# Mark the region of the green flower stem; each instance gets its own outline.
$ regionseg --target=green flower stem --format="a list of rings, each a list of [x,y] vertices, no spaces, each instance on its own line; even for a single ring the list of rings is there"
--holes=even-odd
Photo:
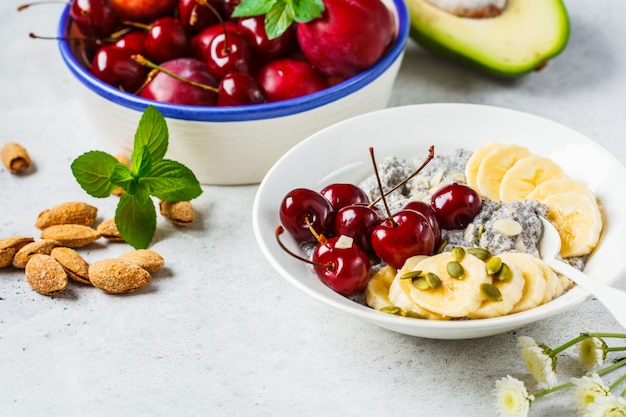
[[[556,355],[570,347],[586,339],[593,338],[622,338],[626,339],[626,334],[618,333],[594,332],[590,332],[586,333],[583,333],[577,337],[562,345],[554,349],[550,350],[550,354]]]
[[[626,381],[626,374],[624,374],[612,384],[609,386],[609,390],[613,390]],[[626,390],[624,390],[621,395],[623,396],[626,391]]]
[[[536,398],[538,398],[546,395],[560,390],[572,386],[573,384],[572,382],[568,382],[549,389],[537,392],[532,395]],[[613,364],[595,372],[600,376],[611,372],[625,365],[626,365],[626,357]],[[626,374],[612,384],[610,388],[614,388],[626,380]],[[610,337],[608,336],[590,336],[593,337]],[[586,375],[591,377],[591,374]],[[599,333],[595,333],[596,335]],[[624,393],[621,394],[624,395]]]

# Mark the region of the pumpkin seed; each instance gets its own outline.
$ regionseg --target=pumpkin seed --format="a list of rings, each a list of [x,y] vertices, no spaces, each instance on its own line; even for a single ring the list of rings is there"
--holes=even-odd
[[[452,250],[452,255],[454,260],[458,262],[461,262],[464,258],[466,253],[463,247],[454,247]]]
[[[504,281],[509,280],[512,276],[512,271],[510,267],[505,263],[503,263],[501,268],[499,272],[495,276],[498,281]]]
[[[463,267],[460,262],[456,261],[450,261],[449,263],[448,261],[446,268],[449,275],[453,278],[458,279],[462,279],[465,272],[465,271]]]
[[[497,274],[500,270],[502,266],[502,261],[500,257],[492,257],[487,261],[486,266],[486,270],[487,274],[492,275]]]
[[[480,290],[481,292],[487,299],[491,301],[498,302],[503,300],[502,295],[500,291],[495,285],[488,283],[482,283],[480,286]]]
[[[401,312],[401,310],[399,307],[395,306],[385,306],[380,309],[381,312],[395,315]]]
[[[488,259],[492,256],[490,252],[486,249],[478,247],[473,247],[475,248],[468,248],[467,247],[466,252],[484,261]]]
[[[410,271],[403,274],[398,278],[400,279],[411,279],[419,277],[422,273],[422,271],[418,270],[414,271]]]

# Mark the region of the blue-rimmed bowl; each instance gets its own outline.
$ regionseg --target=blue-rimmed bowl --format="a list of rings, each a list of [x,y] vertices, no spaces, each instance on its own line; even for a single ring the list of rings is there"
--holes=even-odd
[[[80,52],[72,42],[60,40],[59,45],[62,58],[71,72],[84,88],[79,88],[86,103],[84,107],[105,150],[114,153],[128,153],[132,148],[134,134],[141,114],[148,105],[154,105],[166,117],[170,135],[170,142],[167,156],[189,166],[203,184],[226,185],[258,183],[274,163],[289,149],[300,141],[323,128],[350,117],[386,107],[403,57],[408,36],[409,24],[408,12],[403,0],[388,0],[396,14],[398,30],[395,42],[389,52],[373,67],[345,81],[317,93],[294,99],[258,105],[226,107],[176,105],[156,102],[123,92],[93,77],[79,58]],[[58,31],[61,40],[74,32],[68,5],[62,14]]]

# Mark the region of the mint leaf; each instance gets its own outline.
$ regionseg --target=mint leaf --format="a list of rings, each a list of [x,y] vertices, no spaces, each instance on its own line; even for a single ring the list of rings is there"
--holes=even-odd
[[[319,18],[322,16],[325,7],[322,0],[293,0],[294,20],[300,23],[305,23],[314,19]]]
[[[192,171],[181,163],[170,160],[162,160],[153,164],[153,169],[149,174],[141,179],[141,185],[146,187],[152,195],[162,200],[171,201],[188,201],[200,195],[202,191],[199,183]]]
[[[241,17],[258,16],[266,14],[277,0],[245,0],[239,4],[238,4],[231,15],[233,17]]]
[[[136,249],[143,249],[148,248],[153,238],[156,228],[156,212],[155,207],[147,194],[139,193],[135,195],[125,193],[120,196],[120,200],[117,207],[115,215],[115,222],[119,232],[126,242]]]
[[[131,194],[135,194],[134,188],[136,183],[136,179],[132,174],[130,168],[124,164],[119,164],[114,167],[113,171],[110,176],[110,180],[113,184],[122,188],[126,192]]]
[[[116,158],[109,154],[101,151],[90,151],[81,155],[74,160],[71,165],[71,170],[79,185],[90,195],[97,198],[104,198],[110,196],[113,191],[118,187],[110,181],[110,177],[115,168],[119,165],[123,165]]]
[[[243,0],[235,9],[231,16],[236,17],[244,17],[265,15],[265,29],[269,39],[273,39],[278,37],[284,33],[294,22],[305,23],[314,19],[321,17],[324,10],[324,4],[322,0]]]
[[[126,191],[120,197],[115,216],[116,225],[123,239],[136,249],[148,248],[152,240],[156,229],[156,210],[151,196],[170,201],[188,201],[202,194],[201,186],[191,170],[179,162],[163,159],[168,147],[168,131],[164,116],[155,108],[148,105],[141,118],[135,136],[130,168],[111,155],[101,151],[90,151],[76,158],[71,165],[72,172],[82,188],[94,197],[109,197],[118,186]]]
[[[131,156],[131,161],[133,172],[138,173],[141,169],[142,155],[146,146],[152,161],[160,160],[164,157],[168,146],[168,130],[167,125],[163,116],[157,109],[152,106],[148,106],[145,110],[140,120],[135,134],[133,152]]]

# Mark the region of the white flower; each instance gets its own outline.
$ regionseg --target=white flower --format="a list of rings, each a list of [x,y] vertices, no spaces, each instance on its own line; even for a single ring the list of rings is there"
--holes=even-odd
[[[552,356],[547,353],[548,349],[544,346],[540,345],[532,338],[525,336],[518,337],[518,346],[522,348],[521,354],[530,372],[537,381],[539,389],[550,389],[557,385],[557,376],[554,368],[555,364]]]
[[[609,395],[604,397],[600,397],[593,403],[589,405],[589,409],[587,413],[582,416],[584,417],[626,417],[626,400],[622,397],[616,397],[612,395]]]
[[[585,413],[589,411],[590,405],[595,403],[598,399],[603,398],[609,395],[609,388],[604,383],[598,374],[595,373],[590,376],[584,376],[580,378],[572,378],[571,382],[574,384],[573,393],[576,402],[577,408],[581,413]]]
[[[529,394],[523,382],[508,375],[495,382],[496,384],[493,392],[496,397],[496,404],[497,412],[499,417],[527,417],[529,412],[530,405],[534,398],[533,396]]]
[[[600,338],[593,337],[584,340],[577,345],[579,356],[586,369],[590,371],[601,367],[606,357],[606,343]]]

